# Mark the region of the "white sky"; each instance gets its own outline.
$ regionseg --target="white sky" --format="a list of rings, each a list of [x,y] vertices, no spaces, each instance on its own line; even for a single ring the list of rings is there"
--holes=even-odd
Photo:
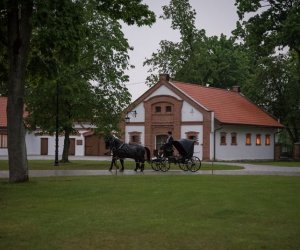
[[[146,58],[150,58],[152,53],[157,51],[160,40],[179,41],[179,32],[171,29],[169,20],[165,20],[158,18],[162,13],[162,5],[168,5],[169,0],[144,0],[143,2],[149,6],[149,9],[155,12],[157,16],[157,22],[150,27],[140,27],[123,25],[123,30],[125,35],[129,42],[130,46],[134,47],[134,50],[129,53],[130,59],[130,64],[132,64],[136,67],[126,72],[130,76],[130,81],[127,85],[127,87],[132,96],[132,102],[145,92],[148,88],[144,83],[146,78],[149,74],[147,72],[148,68],[142,66]],[[190,0],[193,9],[195,9],[197,14],[196,19],[196,29],[205,29],[207,36],[219,35],[222,33],[230,37],[232,31],[235,27],[238,18],[234,4],[236,0]]]

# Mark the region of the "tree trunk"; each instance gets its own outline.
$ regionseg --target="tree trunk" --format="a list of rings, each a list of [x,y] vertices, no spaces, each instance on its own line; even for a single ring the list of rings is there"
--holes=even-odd
[[[65,162],[69,162],[68,158],[69,154],[70,140],[70,131],[69,129],[65,129],[64,145],[62,157],[62,160],[60,161]]]
[[[8,46],[9,68],[8,94],[7,113],[8,141],[9,173],[9,182],[23,182],[28,181],[28,175],[27,156],[25,140],[25,133],[26,133],[23,120],[24,102],[24,92],[26,65],[27,65],[29,48],[31,33],[31,22],[33,6],[32,0],[24,1],[21,3],[16,0],[8,1],[7,13],[8,21]]]

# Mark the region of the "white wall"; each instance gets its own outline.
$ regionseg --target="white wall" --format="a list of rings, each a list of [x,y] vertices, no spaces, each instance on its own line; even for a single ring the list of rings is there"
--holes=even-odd
[[[78,156],[84,156],[85,150],[85,136],[84,138],[83,133],[88,132],[86,131],[82,132],[81,131],[79,136],[70,136],[70,138],[75,138],[75,155]],[[82,140],[82,145],[77,145],[77,140]]]
[[[144,122],[145,120],[145,112],[144,105],[145,104],[141,103],[140,104],[136,106],[136,107],[129,111],[136,111],[136,117],[134,117],[134,115],[132,113],[128,113],[128,117],[130,118],[130,122]]]
[[[141,134],[141,145],[145,145],[145,127],[143,126],[127,125],[125,128],[125,143],[129,143],[129,133],[132,132],[140,132]]]
[[[216,160],[261,160],[274,159],[274,130],[269,128],[264,128],[248,126],[222,126],[224,127],[216,132],[216,150],[215,154],[216,156]],[[226,141],[227,145],[220,145],[220,138],[221,132],[226,132]],[[237,145],[231,145],[231,133],[233,132],[237,133]],[[246,145],[246,134],[251,132],[251,145]],[[265,145],[265,135],[270,133],[270,146]],[[256,145],[256,134],[261,134],[261,145]]]
[[[0,156],[8,156],[8,149],[6,148],[0,148]]]
[[[25,139],[26,141],[27,155],[40,155],[41,153],[41,138],[48,138],[48,155],[55,155],[55,136],[45,135],[41,135],[43,136],[37,135],[37,136],[32,133],[27,133]],[[78,156],[84,156],[85,143],[83,133],[88,132],[86,131],[81,131],[80,135],[76,136],[70,136],[70,138],[75,138],[75,155]],[[61,156],[63,151],[64,141],[64,136],[59,136],[58,139],[59,139],[58,144],[58,150],[59,156]],[[76,141],[78,140],[82,140],[84,144],[80,145],[77,145]]]
[[[181,98],[168,88],[165,86],[163,85],[155,91],[148,97],[144,100],[149,100],[151,98],[155,96],[164,95],[168,95],[176,98],[180,100],[181,100]]]
[[[190,104],[185,101],[183,102],[182,111],[182,121],[196,121],[198,122],[203,121],[203,117],[202,113],[201,113],[190,105]]]
[[[29,133],[27,132],[25,136],[26,146],[27,151],[27,155],[40,155],[41,151],[40,147],[41,145],[40,138],[42,137],[38,136],[35,136],[34,133]],[[49,148],[49,145],[48,146]]]
[[[186,139],[187,137],[187,132],[192,132],[190,131],[198,132],[198,140],[199,144],[194,146],[194,156],[196,156],[200,158],[201,161],[203,157],[203,126],[201,125],[183,125],[181,128],[181,138],[179,139]]]

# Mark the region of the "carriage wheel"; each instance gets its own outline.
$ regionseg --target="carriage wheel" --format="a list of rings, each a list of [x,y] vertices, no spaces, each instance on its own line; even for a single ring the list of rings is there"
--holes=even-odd
[[[188,160],[185,159],[183,162],[179,162],[179,168],[183,170],[184,171],[188,171],[189,170],[188,165]]]
[[[170,162],[166,159],[165,159],[161,161],[159,166],[161,171],[165,172],[169,170],[170,168]]]
[[[193,171],[191,172],[195,172],[198,171],[201,167],[201,162],[199,158],[195,156],[194,156],[190,159],[188,159],[188,165],[187,163],[188,170]]]
[[[151,168],[155,171],[160,171],[160,165],[161,163],[157,161],[151,161]]]

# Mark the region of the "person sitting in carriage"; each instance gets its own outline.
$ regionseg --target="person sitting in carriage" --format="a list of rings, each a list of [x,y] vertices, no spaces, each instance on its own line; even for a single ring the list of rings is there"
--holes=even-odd
[[[160,151],[159,157],[160,155],[160,157],[165,156],[163,157],[168,157],[172,156],[174,151],[173,150],[173,142],[174,140],[172,136],[172,132],[170,131],[168,131],[168,137],[165,144],[161,146]]]

